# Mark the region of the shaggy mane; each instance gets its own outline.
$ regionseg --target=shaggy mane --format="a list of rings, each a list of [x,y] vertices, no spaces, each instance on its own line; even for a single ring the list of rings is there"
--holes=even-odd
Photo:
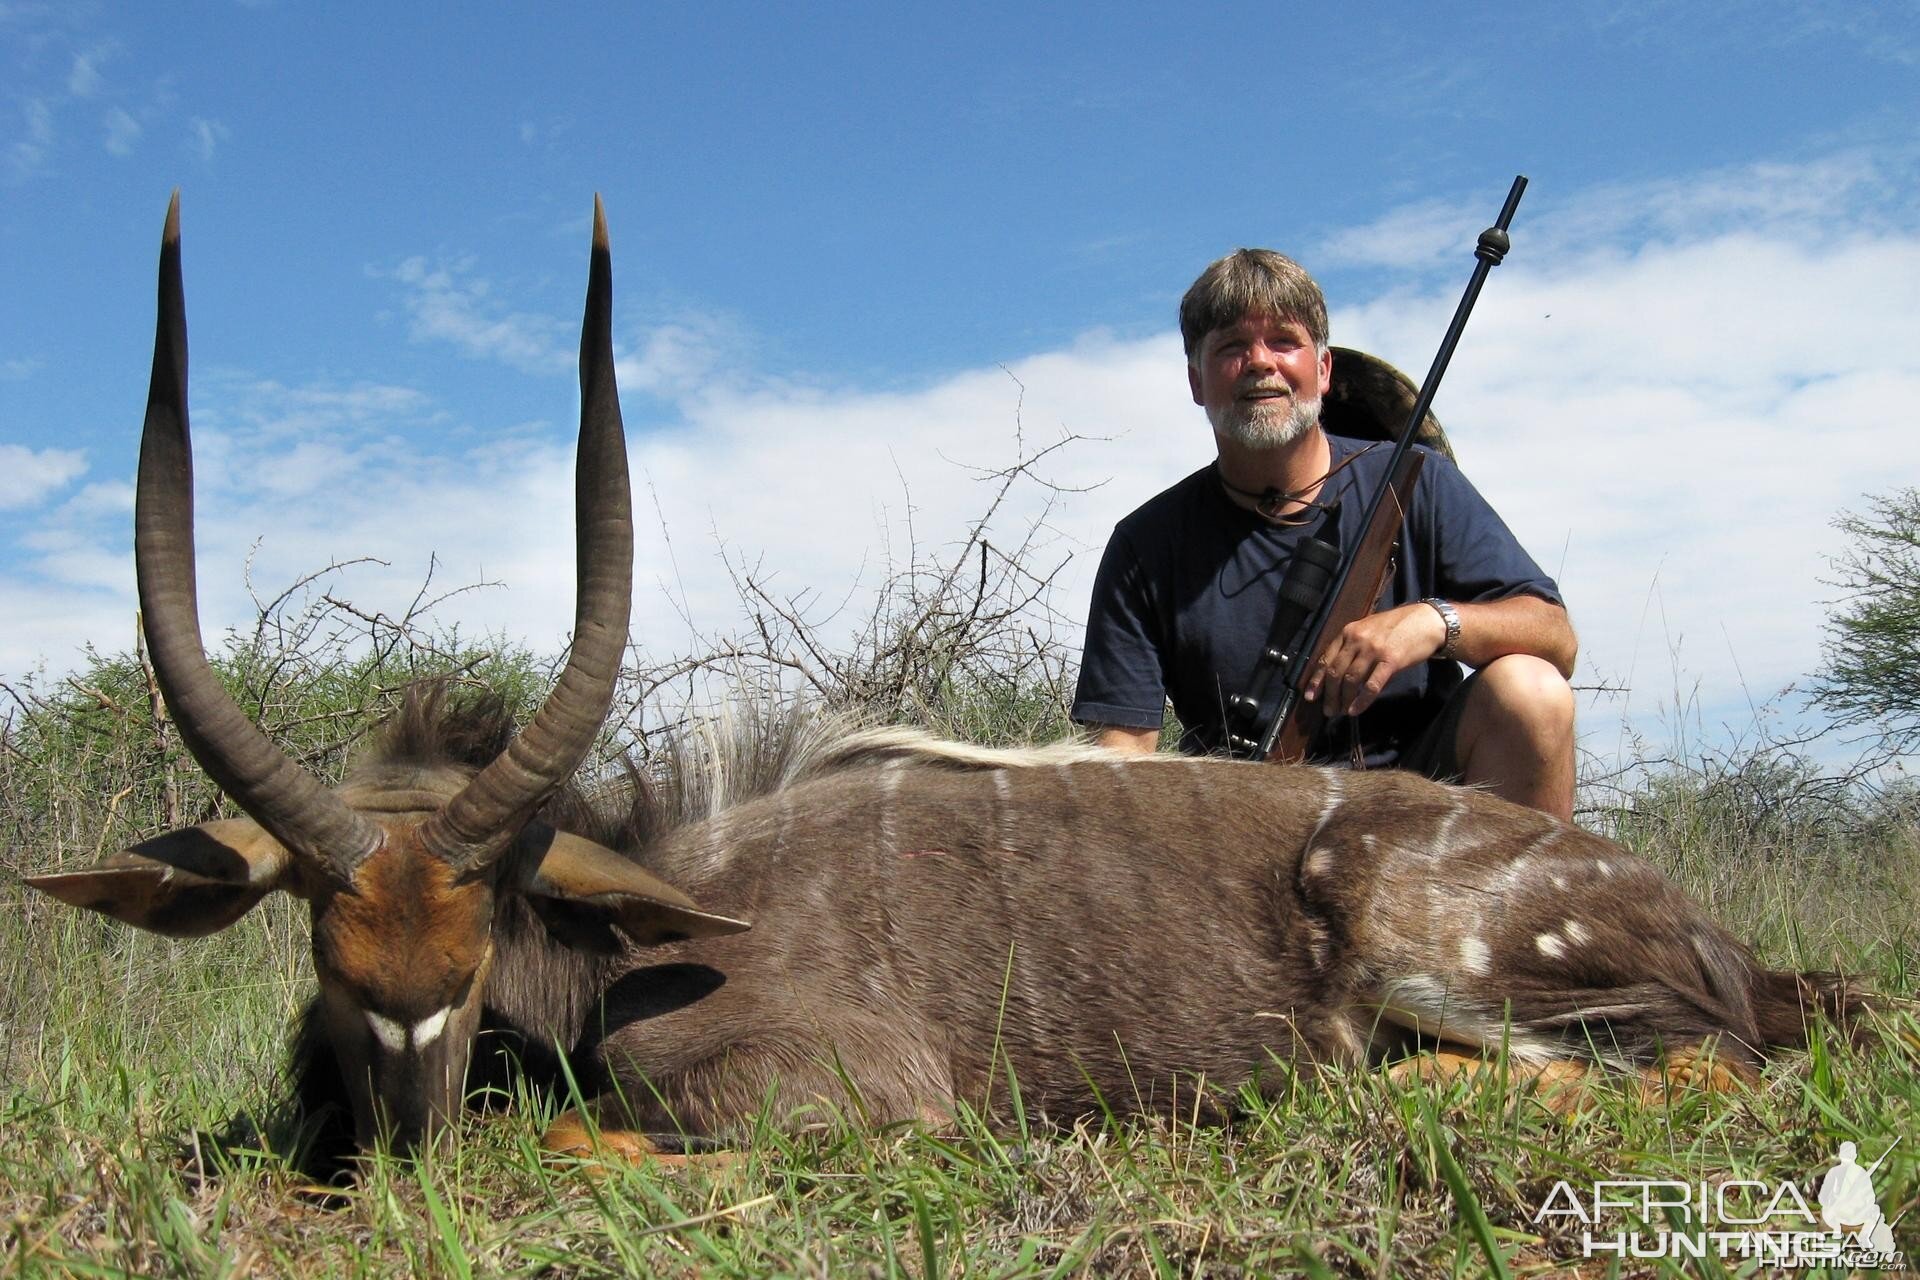
[[[1081,760],[1126,761],[1132,757],[1073,740],[1039,747],[989,748],[943,739],[918,728],[876,725],[859,715],[759,704],[737,708],[671,736],[647,758],[626,757],[614,779],[574,779],[557,791],[542,813],[547,822],[616,849],[638,853],[671,831],[814,778],[891,761],[933,768],[970,771],[1052,765]],[[503,699],[490,692],[461,693],[441,679],[408,687],[399,707],[355,764],[453,764],[477,770],[501,754],[521,727]]]
[[[379,728],[366,748],[353,761],[354,767],[375,763],[426,765],[451,763],[479,770],[503,752],[520,727],[503,698],[490,691],[478,691],[462,696],[444,679],[432,679],[408,686],[403,693],[400,708]]]
[[[803,707],[773,708],[762,705],[740,708],[674,737],[645,765],[627,762],[633,801],[619,833],[620,847],[640,849],[677,828],[707,819],[724,810],[830,774],[896,760],[927,767],[966,770],[984,770],[1054,764],[1086,759],[1123,760],[1129,757],[1074,741],[1033,748],[986,748],[945,740],[917,728],[875,725],[864,717]]]

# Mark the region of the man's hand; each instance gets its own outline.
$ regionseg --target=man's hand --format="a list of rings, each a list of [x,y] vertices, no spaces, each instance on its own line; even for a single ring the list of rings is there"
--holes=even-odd
[[[1323,701],[1328,716],[1355,716],[1367,710],[1395,675],[1435,656],[1446,642],[1446,625],[1437,610],[1420,601],[1364,617],[1346,626],[1310,674],[1302,693],[1308,701]]]
[[[1346,627],[1308,678],[1302,692],[1308,701],[1322,700],[1329,716],[1356,715],[1369,708],[1393,676],[1436,655],[1446,642],[1446,625],[1436,610],[1424,602],[1414,602],[1362,618]],[[1571,677],[1577,653],[1577,640],[1562,606],[1531,596],[1521,595],[1495,601],[1453,604],[1463,626],[1454,657],[1475,670],[1509,654],[1526,654],[1546,660],[1564,677]]]

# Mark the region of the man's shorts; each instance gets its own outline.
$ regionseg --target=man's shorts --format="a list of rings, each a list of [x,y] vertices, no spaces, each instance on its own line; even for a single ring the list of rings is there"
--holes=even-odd
[[[1403,752],[1394,767],[1418,773],[1439,782],[1456,783],[1461,782],[1461,769],[1456,750],[1459,724],[1465,704],[1481,673],[1473,670],[1448,699],[1440,713],[1419,739]]]

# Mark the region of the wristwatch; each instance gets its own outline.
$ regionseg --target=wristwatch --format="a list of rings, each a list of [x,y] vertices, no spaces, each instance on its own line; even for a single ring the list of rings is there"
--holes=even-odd
[[[1445,625],[1445,641],[1435,656],[1443,659],[1452,660],[1456,658],[1457,649],[1461,634],[1461,622],[1457,610],[1449,603],[1436,597],[1427,597],[1419,602],[1431,607],[1439,614]]]

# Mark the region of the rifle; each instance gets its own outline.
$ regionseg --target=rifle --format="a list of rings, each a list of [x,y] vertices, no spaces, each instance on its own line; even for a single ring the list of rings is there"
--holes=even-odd
[[[1352,556],[1343,560],[1339,548],[1337,509],[1309,536],[1301,540],[1279,587],[1279,605],[1246,693],[1228,698],[1229,716],[1247,732],[1229,732],[1229,746],[1236,753],[1281,764],[1301,761],[1326,720],[1321,701],[1307,702],[1300,694],[1318,659],[1349,624],[1373,612],[1391,572],[1399,531],[1426,456],[1411,449],[1489,271],[1501,262],[1510,247],[1508,229],[1526,185],[1527,178],[1517,175],[1493,226],[1479,234],[1474,271],[1402,431],[1395,440],[1382,484],[1370,497],[1361,517],[1362,535]]]

